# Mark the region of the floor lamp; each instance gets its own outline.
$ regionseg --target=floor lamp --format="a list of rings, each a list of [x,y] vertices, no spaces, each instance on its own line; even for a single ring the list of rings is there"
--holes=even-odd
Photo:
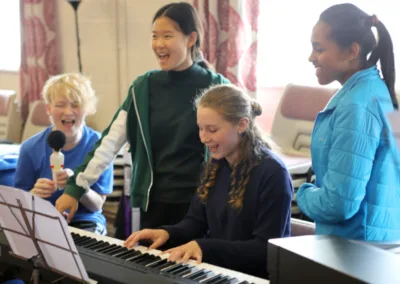
[[[77,14],[78,8],[82,0],[68,0],[68,1],[72,6],[74,10],[75,20],[76,35],[77,43],[78,65],[79,63],[79,72],[82,73],[81,55],[80,52],[80,38],[79,33],[78,16],[78,12]]]

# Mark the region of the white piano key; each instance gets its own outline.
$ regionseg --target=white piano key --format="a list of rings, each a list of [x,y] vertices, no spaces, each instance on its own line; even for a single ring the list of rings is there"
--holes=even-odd
[[[185,264],[190,264],[194,266],[199,270],[203,269],[212,271],[214,275],[220,274],[234,278],[238,279],[238,283],[244,281],[248,281],[249,283],[262,284],[267,284],[270,282],[268,280],[260,278],[239,272],[206,263],[203,262],[199,264],[194,260],[190,260]],[[81,236],[85,236],[93,238],[99,241],[101,240],[106,242],[120,246],[124,246],[124,241],[107,236],[103,236],[99,235],[73,227],[69,227],[70,233],[75,233]],[[146,247],[137,245],[132,249],[138,250],[143,253],[148,253],[165,259],[169,257],[169,254],[167,253],[162,254],[162,251],[154,249],[150,249]],[[181,276],[185,279],[194,272]],[[199,282],[201,283],[205,281],[211,277],[207,277],[207,278]]]

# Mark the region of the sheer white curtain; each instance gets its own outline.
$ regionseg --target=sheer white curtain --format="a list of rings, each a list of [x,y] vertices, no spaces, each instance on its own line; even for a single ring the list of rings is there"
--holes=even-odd
[[[322,11],[332,5],[342,3],[346,1],[321,0],[317,1],[311,0],[262,0],[261,3],[259,47],[258,51],[258,64],[257,68],[259,87],[278,87],[293,83],[312,85],[318,85],[315,75],[314,67],[307,61],[311,50],[310,38],[312,29]],[[398,68],[400,73],[400,32],[397,31],[400,26],[400,18],[398,10],[394,6],[394,2],[390,0],[370,1],[372,0],[356,0],[354,1],[347,1],[356,5],[369,14],[376,14],[379,20],[383,22],[390,32],[394,44],[395,58]],[[337,86],[337,84],[332,84],[332,86]]]

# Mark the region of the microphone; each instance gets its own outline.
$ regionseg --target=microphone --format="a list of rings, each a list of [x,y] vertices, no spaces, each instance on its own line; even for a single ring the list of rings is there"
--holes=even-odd
[[[49,145],[53,150],[53,152],[50,157],[50,167],[52,171],[53,180],[55,183],[56,188],[61,190],[61,188],[58,188],[57,183],[57,172],[62,171],[64,167],[64,155],[60,151],[65,145],[66,141],[66,137],[64,133],[63,132],[58,130],[53,130],[49,135],[47,141]]]

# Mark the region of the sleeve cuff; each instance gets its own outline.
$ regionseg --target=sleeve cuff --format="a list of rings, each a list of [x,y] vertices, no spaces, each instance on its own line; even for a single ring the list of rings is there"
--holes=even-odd
[[[86,192],[85,189],[76,185],[72,185],[68,184],[66,188],[64,192],[64,193],[69,195],[73,197],[79,201],[83,196]]]

